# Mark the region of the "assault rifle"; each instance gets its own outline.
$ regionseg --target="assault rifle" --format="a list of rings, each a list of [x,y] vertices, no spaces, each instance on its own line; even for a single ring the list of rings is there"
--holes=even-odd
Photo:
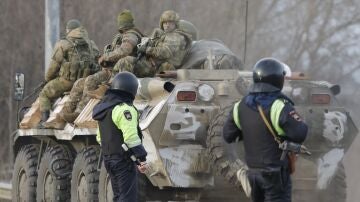
[[[150,39],[149,37],[143,37],[142,36],[141,41],[138,45],[137,43],[137,48],[138,50],[143,49],[147,49],[145,48],[149,45]],[[138,51],[137,54],[136,61],[140,60],[145,54],[145,52],[142,52]]]
[[[45,85],[47,82],[48,81],[43,81],[35,87],[31,92],[30,94],[26,96],[23,100],[26,100],[32,96],[45,86]]]
[[[311,153],[304,145],[288,141],[284,140],[280,145],[279,143],[279,147],[282,151],[283,150],[280,160],[284,160],[288,153],[289,152],[293,152],[297,154],[301,153],[309,155],[311,155]]]

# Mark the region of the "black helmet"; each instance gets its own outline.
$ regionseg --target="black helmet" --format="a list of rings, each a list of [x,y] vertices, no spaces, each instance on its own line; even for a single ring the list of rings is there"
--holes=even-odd
[[[253,80],[254,82],[253,91],[260,92],[270,92],[280,90],[283,88],[284,80],[285,73],[283,63],[273,58],[263,58],[258,61],[255,65],[253,71]]]
[[[121,72],[117,74],[116,74],[112,81],[110,90],[120,90],[130,94],[134,96],[135,97],[137,93],[138,85],[139,85],[137,77],[133,74],[129,72]]]

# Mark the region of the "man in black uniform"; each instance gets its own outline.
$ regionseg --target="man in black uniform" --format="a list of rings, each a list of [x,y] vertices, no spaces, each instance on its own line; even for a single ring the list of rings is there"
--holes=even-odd
[[[253,83],[248,94],[242,100],[235,104],[233,109],[225,122],[223,130],[223,136],[226,142],[231,143],[240,140],[244,140],[245,156],[245,160],[249,168],[247,175],[249,179],[251,188],[251,197],[254,202],[276,202],[286,202],[291,201],[291,182],[288,158],[280,160],[282,152],[278,144],[268,128],[260,114],[259,107],[261,107],[277,138],[281,141],[285,140],[301,144],[305,140],[307,133],[307,126],[301,119],[293,107],[293,102],[281,92],[284,82],[285,71],[282,63],[274,58],[263,58],[256,63],[253,70]]]
[[[116,75],[112,81],[110,89],[106,91],[105,95],[100,103],[95,106],[93,112],[93,118],[98,121],[98,125],[97,140],[101,145],[105,168],[109,174],[111,180],[114,197],[113,202],[134,202],[138,201],[137,196],[137,176],[136,165],[140,172],[144,173],[147,167],[145,162],[147,153],[142,144],[142,135],[138,123],[139,117],[137,109],[133,105],[133,101],[137,92],[138,86],[138,80],[131,72],[121,72]],[[135,163],[130,159],[131,154],[135,156],[137,160]],[[129,148],[129,152],[123,149],[123,143]]]

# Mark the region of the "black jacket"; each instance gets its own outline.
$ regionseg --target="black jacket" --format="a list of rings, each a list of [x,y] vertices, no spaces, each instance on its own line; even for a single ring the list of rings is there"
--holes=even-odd
[[[267,95],[261,94],[264,99],[252,99],[260,94],[248,94],[250,95],[244,97],[239,106],[238,112],[241,126],[241,130],[236,126],[233,115],[233,111],[232,109],[223,127],[223,136],[226,142],[230,143],[239,140],[243,140],[245,149],[245,159],[249,167],[258,168],[282,166],[286,165],[286,162],[279,161],[282,152],[279,148],[272,135],[267,128],[258,111],[254,105],[260,104],[264,110],[268,120],[270,121],[270,109],[274,101],[278,98],[284,98],[283,94],[275,94]],[[285,105],[280,114],[279,120],[279,124],[286,134],[281,138],[298,143],[302,143],[305,139],[307,134],[307,126],[299,117],[292,106],[292,102],[285,102]],[[256,102],[260,100],[261,104]],[[257,100],[254,104],[253,100]]]
[[[93,119],[98,121],[99,128],[101,136],[101,142],[102,150],[104,155],[118,154],[123,155],[124,151],[121,146],[124,142],[122,132],[123,131],[119,130],[113,122],[111,116],[113,108],[118,105],[124,103],[132,105],[134,97],[131,95],[125,92],[117,90],[108,90],[102,100],[94,107],[93,112]],[[129,149],[133,152],[136,157],[140,159],[140,161],[146,161],[146,157],[147,153],[142,145],[138,145]],[[140,128],[138,126],[138,134],[141,140],[142,134]]]

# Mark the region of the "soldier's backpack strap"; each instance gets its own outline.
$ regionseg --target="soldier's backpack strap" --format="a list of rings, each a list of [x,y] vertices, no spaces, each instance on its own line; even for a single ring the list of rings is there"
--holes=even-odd
[[[144,35],[142,33],[135,29],[130,29],[132,30],[128,30],[127,33],[131,33],[137,36],[138,40],[138,43],[142,42],[141,41],[141,39]]]
[[[68,41],[71,45],[71,47],[72,51],[70,52],[72,52],[76,51],[76,46],[75,42],[74,42],[70,40],[66,37],[64,40]],[[68,61],[66,62],[70,62],[72,58],[73,55],[69,56],[69,53],[67,53],[67,59]]]
[[[140,35],[140,38],[145,37],[146,37],[146,35],[142,33],[139,29],[135,28],[130,29],[133,30],[136,32],[138,32],[136,33]]]
[[[236,102],[233,108],[233,118],[235,123],[237,127],[241,130],[241,126],[239,116],[239,105],[241,101],[237,101],[239,102]]]
[[[128,29],[127,33],[131,33],[134,34],[137,38],[137,43],[138,44],[134,46],[133,53],[134,54],[136,55],[137,54],[138,46],[136,46],[141,43],[142,37],[144,37],[144,36],[138,29],[134,28],[129,30]]]
[[[122,34],[118,33],[118,35],[117,33],[113,39],[112,43],[111,44],[111,51],[114,50],[116,45],[121,44],[122,40]]]

